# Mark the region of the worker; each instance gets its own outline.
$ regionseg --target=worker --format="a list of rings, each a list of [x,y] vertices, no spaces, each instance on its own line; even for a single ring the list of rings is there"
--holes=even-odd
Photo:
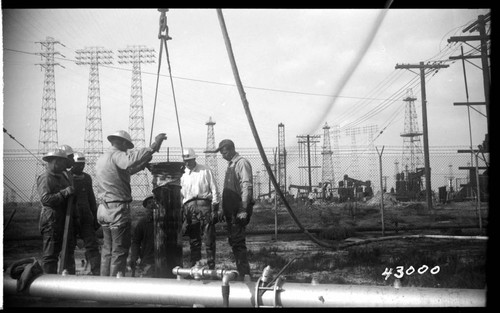
[[[68,204],[68,199],[74,192],[74,188],[67,176],[62,173],[66,168],[67,162],[67,154],[62,150],[57,148],[50,151],[41,159],[47,163],[45,172],[37,177],[37,189],[42,206],[39,222],[39,229],[42,235],[43,247],[41,262],[44,273],[49,274],[57,274],[58,266],[58,260],[62,247],[65,224],[66,211]],[[74,254],[75,244],[73,236],[68,236],[68,244],[66,250],[65,268],[69,274],[75,274],[75,265]]]
[[[220,142],[216,152],[220,152],[223,158],[228,161],[228,165],[225,176],[221,205],[225,217],[229,244],[231,247],[235,259],[237,270],[239,274],[238,279],[243,280],[245,275],[250,275],[250,268],[247,256],[246,237],[245,231],[252,215],[254,202],[253,195],[253,181],[252,168],[249,161],[241,156],[235,150],[235,146],[233,140],[225,139]]]
[[[103,245],[101,251],[101,276],[115,276],[120,272],[125,275],[127,259],[131,242],[131,215],[130,204],[132,199],[130,179],[132,175],[144,169],[154,153],[158,152],[163,141],[167,138],[165,133],[158,134],[151,146],[130,151],[127,151],[135,147],[130,136],[126,131],[120,130],[106,137],[112,146],[96,161],[96,175],[99,204],[97,212],[97,219],[103,230]]]
[[[75,152],[73,165],[70,171],[72,175],[76,199],[76,208],[78,219],[78,225],[76,228],[76,235],[83,239],[85,250],[85,258],[90,267],[90,271],[91,275],[100,276],[100,269],[101,257],[96,232],[100,226],[97,221],[97,207],[95,195],[93,189],[92,177],[87,173],[83,171],[86,164],[86,160],[84,154],[79,152]]]
[[[139,268],[142,274],[141,276],[148,277],[154,277],[154,272],[155,258],[154,253],[155,249],[154,242],[154,210],[156,207],[156,203],[153,195],[151,194],[144,199],[142,203],[143,207],[146,209],[146,213],[138,222],[135,227],[133,232],[129,258],[127,267],[129,267],[134,274],[137,267]]]
[[[197,163],[196,160],[197,156],[193,148],[183,150],[183,157],[186,167],[180,181],[183,200],[182,213],[183,211],[183,228],[190,239],[190,263],[191,267],[196,265],[197,261],[201,260],[202,237],[205,244],[208,269],[215,269],[216,240],[215,225],[222,214],[219,214],[219,208],[220,196],[215,177],[212,171],[208,166]]]

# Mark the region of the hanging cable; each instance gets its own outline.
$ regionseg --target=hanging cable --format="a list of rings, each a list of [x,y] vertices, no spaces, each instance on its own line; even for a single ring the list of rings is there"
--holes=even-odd
[[[265,166],[270,179],[275,189],[275,191],[282,201],[290,215],[302,232],[303,232],[313,241],[321,246],[330,248],[337,249],[336,245],[324,242],[316,238],[310,233],[307,230],[301,223],[292,210],[281,189],[276,180],[266,156],[252,117],[243,87],[239,75],[226,27],[223,15],[221,9],[217,9],[217,12],[219,20],[231,65],[240,96],[243,105],[255,140],[260,154]]]
[[[163,48],[164,45],[165,47],[166,56],[169,74],[174,104],[176,116],[177,125],[179,136],[181,151],[183,151],[183,147],[181,131],[176,100],[172,74],[169,55],[167,43],[168,40],[172,39],[168,34],[168,29],[166,13],[169,9],[157,9],[160,13],[159,32],[158,37],[160,40],[160,46],[158,67],[157,76],[157,81],[155,93],[155,97],[153,113],[153,117],[151,129],[150,140],[151,145],[153,132],[155,114],[157,99],[159,81]]]
[[[3,129],[4,133],[6,133],[9,137],[15,141],[22,147],[30,154],[34,157],[35,157],[36,160],[41,163],[40,159],[30,151],[14,137],[4,128]]]

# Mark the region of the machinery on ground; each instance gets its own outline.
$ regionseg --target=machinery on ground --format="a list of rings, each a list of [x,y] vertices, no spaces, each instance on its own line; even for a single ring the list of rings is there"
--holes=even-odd
[[[338,186],[339,202],[344,202],[349,199],[357,201],[363,200],[367,200],[373,197],[373,190],[371,186],[371,180],[364,181],[358,180],[350,177],[346,174],[341,181],[338,182]]]

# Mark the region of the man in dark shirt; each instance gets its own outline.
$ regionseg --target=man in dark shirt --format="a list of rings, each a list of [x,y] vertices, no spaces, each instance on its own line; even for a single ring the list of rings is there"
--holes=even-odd
[[[232,249],[239,275],[238,279],[243,280],[245,275],[250,275],[250,267],[247,256],[246,237],[246,225],[249,223],[253,210],[254,201],[253,196],[253,181],[252,168],[249,161],[241,156],[235,151],[235,147],[232,140],[226,139],[221,141],[216,152],[220,152],[223,158],[228,162],[222,195],[222,207],[226,222],[229,243]]]
[[[150,195],[143,200],[143,206],[146,210],[146,215],[140,219],[134,229],[132,238],[130,258],[128,268],[129,266],[133,272],[137,266],[141,270],[142,274],[141,276],[152,277],[154,273],[154,266],[155,262],[154,253],[154,225],[153,212],[156,205],[153,195]]]
[[[43,248],[41,260],[43,271],[47,274],[57,274],[59,255],[62,249],[65,224],[66,211],[69,197],[74,194],[74,188],[68,176],[63,174],[68,163],[67,159],[67,155],[62,149],[55,149],[50,151],[42,158],[47,164],[46,171],[37,178],[37,189],[42,207],[39,222],[39,228],[42,235],[43,244]],[[75,274],[75,267],[74,252],[75,244],[73,236],[69,234],[65,264],[69,274]]]

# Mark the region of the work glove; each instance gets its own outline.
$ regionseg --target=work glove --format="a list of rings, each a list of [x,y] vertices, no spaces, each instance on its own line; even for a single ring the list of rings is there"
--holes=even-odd
[[[158,152],[160,149],[162,142],[167,139],[167,137],[165,133],[160,133],[155,137],[155,141],[151,144],[151,148],[153,151],[154,152]]]
[[[68,198],[70,195],[74,194],[74,187],[70,186],[69,186],[59,192],[63,195],[64,198]]]
[[[241,212],[236,215],[236,223],[242,226],[246,226],[248,223],[248,216],[246,212]]]

